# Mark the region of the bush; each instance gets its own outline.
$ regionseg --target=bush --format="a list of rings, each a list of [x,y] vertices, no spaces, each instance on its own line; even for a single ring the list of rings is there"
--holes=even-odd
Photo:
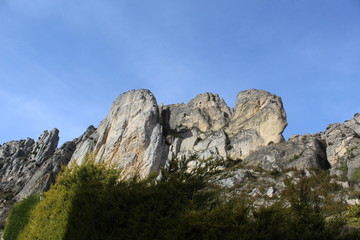
[[[29,221],[29,217],[32,210],[36,205],[39,201],[39,196],[35,195],[33,195],[26,198],[20,202],[14,205],[9,215],[6,226],[4,230],[4,237],[3,235],[4,240],[17,240],[21,232],[27,224]]]
[[[353,173],[352,176],[352,180],[357,181],[355,182],[360,182],[360,168],[355,168]]]
[[[358,204],[350,206],[347,213],[347,217],[348,217],[353,220],[360,220],[360,204]]]
[[[186,166],[195,159],[170,161],[166,168],[162,170],[159,176],[155,174],[144,179],[136,177],[126,180],[120,180],[120,171],[109,168],[104,164],[95,163],[91,155],[82,166],[73,165],[63,171],[58,177],[56,182],[32,211],[29,222],[21,233],[20,239],[50,239],[54,240],[67,239],[86,240],[99,239],[109,240],[122,239],[162,239],[167,240],[204,239],[245,239],[252,240],[269,239],[300,239],[341,239],[341,232],[344,225],[344,219],[335,217],[327,221],[320,206],[320,200],[317,194],[312,189],[315,183],[321,187],[321,183],[315,179],[303,176],[296,185],[289,182],[281,200],[271,205],[255,208],[243,198],[225,196],[221,189],[213,188],[210,183],[210,179],[217,170],[217,162],[201,162],[190,170]],[[352,237],[357,234],[352,232]]]
[[[106,168],[104,164],[96,164],[90,154],[85,158],[85,162],[82,166],[73,165],[61,172],[57,179],[57,181],[48,192],[44,194],[43,198],[32,212],[29,223],[20,236],[20,239],[27,239],[31,240],[36,239],[50,239],[57,240],[66,239],[69,229],[76,227],[82,229],[84,228],[95,227],[90,220],[96,219],[94,214],[100,211],[104,206],[97,204],[106,196],[106,192],[116,185],[118,174],[115,170]],[[76,207],[84,219],[77,222],[72,226],[75,220],[73,215]],[[80,201],[79,198],[84,198],[84,201]],[[96,209],[96,212],[90,211],[92,209]],[[85,209],[88,212],[80,212]],[[79,202],[85,205],[80,206]],[[89,205],[93,206],[90,209]]]
[[[136,177],[128,180],[120,180],[120,171],[109,168],[104,164],[94,162],[93,157],[89,156],[82,166],[73,165],[64,170],[58,177],[56,183],[51,187],[50,191],[44,194],[43,199],[32,211],[29,223],[21,234],[20,239],[51,239],[55,240],[66,239],[117,239],[121,238],[130,239],[172,239],[180,233],[178,225],[184,212],[202,210],[207,208],[216,201],[215,193],[209,189],[204,189],[207,187],[206,180],[213,170],[210,164],[203,164],[191,171],[187,171],[188,161],[171,161],[166,169],[162,170],[161,176],[157,181],[154,175],[142,180]]]

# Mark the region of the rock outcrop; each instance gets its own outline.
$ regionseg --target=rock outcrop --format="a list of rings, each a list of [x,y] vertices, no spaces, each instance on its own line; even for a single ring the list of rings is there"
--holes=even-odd
[[[227,153],[226,149],[228,142],[228,137],[224,130],[227,126],[232,115],[232,111],[220,97],[216,94],[208,93],[197,95],[197,96],[186,104],[174,104],[160,107],[161,117],[163,124],[166,141],[169,146],[169,150],[168,159],[175,158],[188,157],[195,154],[204,159],[211,157],[227,158]]]
[[[204,93],[185,103],[158,106],[155,98],[149,90],[133,90],[122,94],[114,101],[108,114],[98,127],[90,126],[83,135],[57,148],[59,137],[59,130],[45,131],[36,142],[32,139],[8,142],[0,146],[0,216],[4,219],[11,204],[31,194],[45,192],[54,181],[62,166],[71,162],[81,164],[87,153],[94,153],[96,161],[108,162],[111,166],[123,169],[125,174],[145,176],[160,169],[169,159],[196,156],[201,159],[224,159],[235,164],[239,162],[246,168],[234,171],[232,177],[218,181],[220,185],[231,187],[245,182],[252,178],[265,179],[261,171],[305,169],[330,169],[333,175],[345,178],[353,182],[360,181],[360,114],[355,115],[350,121],[330,125],[325,132],[312,135],[294,136],[285,142],[282,134],[287,124],[285,111],[280,97],[261,90],[251,90],[239,92],[234,109],[229,108],[223,99],[216,94]],[[274,186],[266,190],[269,197],[278,194],[282,186],[270,179]]]
[[[35,175],[41,175],[42,179],[50,172],[54,170],[49,168],[47,172],[42,170],[51,160],[54,156],[59,139],[59,130],[54,128],[51,132],[45,131],[39,138],[37,142],[29,138],[25,140],[13,141],[3,144],[0,148],[0,191],[2,196],[1,203],[0,220],[3,220],[8,211],[12,201],[17,200],[36,192],[42,193],[47,190],[51,182],[47,181],[37,181],[32,184],[30,188],[29,184]],[[23,194],[25,190],[27,194]]]
[[[147,90],[133,90],[119,96],[114,102],[108,115],[100,124],[98,128],[79,142],[73,155],[71,161],[81,164],[86,154],[90,152],[95,154],[96,161],[101,161],[110,163],[115,166],[123,169],[127,173],[139,173],[142,177],[153,171],[157,171],[160,167],[165,164],[164,151],[166,151],[162,127],[159,121],[159,111],[156,100],[152,93]]]
[[[15,199],[18,200],[22,199],[34,193],[42,193],[48,190],[51,184],[53,184],[57,175],[60,171],[62,166],[66,166],[69,162],[74,151],[76,146],[74,142],[70,141],[63,144],[61,148],[57,149],[52,156],[45,161],[35,172],[31,177],[25,184],[16,196]]]
[[[54,155],[59,139],[59,130],[54,128],[51,132],[45,131],[39,138],[37,142],[32,139],[9,142],[0,147],[0,188],[4,191],[11,191],[16,195],[21,191],[24,186],[41,167],[46,164],[48,160]]]
[[[268,170],[276,169],[280,171],[288,169],[329,169],[330,165],[327,160],[326,147],[322,140],[318,137],[307,134],[303,136],[296,135],[287,141],[276,144],[272,144],[268,146],[259,148],[258,150],[251,153],[244,161],[247,166],[258,167]]]
[[[237,159],[246,157],[259,146],[264,146],[270,143],[278,143],[284,141],[282,134],[287,124],[285,110],[284,110],[281,98],[265,91],[252,89],[238,93],[237,100],[233,115],[226,131],[231,142],[231,151],[229,151],[229,157],[232,159]]]
[[[282,134],[287,124],[286,117],[282,102],[280,98],[265,91],[252,89],[246,91],[240,92],[234,109],[230,109],[222,99],[218,95],[209,93],[201,94],[197,96],[187,104],[177,104],[161,107],[162,122],[169,123],[164,125],[167,136],[167,141],[170,145],[169,154],[168,159],[175,157],[187,157],[196,153],[201,158],[227,158],[236,160],[244,158],[252,151],[269,143],[278,143],[284,140]]]
[[[327,147],[326,151],[328,160],[332,166],[331,172],[336,175],[345,177],[352,181],[360,182],[360,118],[360,114],[355,114],[353,119],[342,123],[337,123],[329,125],[326,130],[322,135],[323,138],[326,142]]]
[[[249,152],[270,142],[278,143],[283,140],[282,133],[286,125],[286,116],[280,98],[264,91],[258,90],[250,90],[239,93],[238,100],[234,109],[230,109],[223,100],[216,94],[208,93],[200,94],[186,104],[182,103],[163,106],[159,106],[151,92],[147,90],[133,90],[123,94],[114,102],[108,115],[101,123],[97,129],[88,134],[80,140],[72,157],[71,162],[81,163],[87,152],[94,152],[97,161],[109,162],[117,167],[124,169],[126,173],[137,173],[144,177],[151,172],[157,171],[170,159],[175,158],[188,157],[195,154],[200,158],[239,158],[247,156]]]

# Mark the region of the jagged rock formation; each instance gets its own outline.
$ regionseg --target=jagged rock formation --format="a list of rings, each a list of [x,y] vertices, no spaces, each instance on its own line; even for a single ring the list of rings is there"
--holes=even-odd
[[[0,188],[4,191],[12,191],[16,195],[22,190],[25,185],[31,178],[43,165],[47,164],[48,160],[54,155],[59,139],[59,131],[55,129],[50,132],[46,131],[40,136],[38,141],[36,142],[32,139],[9,142],[0,147],[0,162],[1,166],[0,173]]]
[[[74,142],[70,141],[63,144],[61,148],[57,149],[51,157],[49,158],[42,164],[25,184],[16,196],[16,200],[19,200],[34,193],[41,193],[49,189],[50,185],[54,182],[57,175],[60,171],[62,166],[66,166],[69,162],[73,152],[74,152],[76,146]]]
[[[97,128],[90,126],[82,136],[64,144],[61,148],[57,148],[59,138],[57,129],[42,134],[37,142],[32,139],[7,142],[0,147],[0,217],[4,217],[13,201],[17,201],[33,193],[41,193],[47,190],[54,181],[62,166],[71,162],[81,164],[86,154],[92,152],[98,161],[103,161],[124,170],[125,174],[139,174],[145,176],[160,169],[169,159],[187,157],[196,154],[200,159],[219,158],[234,162],[241,162],[245,168],[282,171],[288,169],[331,169],[332,175],[348,179],[353,182],[360,181],[360,114],[355,115],[353,119],[344,123],[331,124],[325,132],[313,135],[295,136],[285,142],[282,135],[287,124],[286,117],[281,98],[265,91],[253,89],[239,92],[234,109],[229,108],[217,94],[208,93],[200,94],[186,104],[184,103],[158,106],[155,98],[149,90],[133,90],[120,95],[113,103],[109,113]],[[235,172],[232,177],[219,180],[220,185],[242,184],[260,173],[253,170],[243,169]],[[266,189],[268,195],[273,195],[282,185],[271,180],[275,187]]]
[[[184,156],[187,157],[193,154],[198,154],[200,158],[218,157],[222,158],[239,159],[246,157],[252,151],[271,142],[276,143],[283,141],[282,133],[287,125],[285,112],[280,98],[265,91],[252,89],[238,93],[237,101],[234,109],[230,109],[222,99],[218,95],[209,93],[201,94],[197,96],[187,104],[177,104],[161,107],[161,114],[163,122],[170,123],[165,128],[167,135],[167,141],[170,145],[169,154],[168,158]]]
[[[7,196],[1,202],[1,206],[0,218],[3,219],[7,212],[9,203],[14,200],[18,200],[27,195],[23,191],[31,193],[38,192],[40,193],[48,190],[49,184],[45,175],[42,175],[42,168],[51,162],[58,159],[53,159],[59,139],[59,132],[56,128],[51,131],[45,131],[39,138],[37,142],[29,138],[25,140],[13,141],[6,143],[0,147],[0,191]],[[36,174],[40,171],[41,179],[32,183],[32,187],[28,184]],[[31,191],[26,191],[30,186],[33,190]]]
[[[246,157],[250,152],[256,150],[258,146],[268,145],[270,143],[278,143],[284,140],[282,133],[287,125],[286,116],[281,99],[281,98],[265,91],[252,89],[238,93],[237,100],[234,110],[234,113],[229,124],[229,126],[226,130],[229,136],[232,148],[229,154],[231,159],[237,159]]]
[[[110,163],[117,167],[122,168],[127,172],[135,172],[139,173],[143,176],[148,174],[152,171],[158,170],[163,163],[164,159],[163,154],[165,143],[163,139],[163,132],[162,127],[159,121],[159,112],[155,97],[149,90],[140,90],[136,91],[132,90],[119,96],[119,98],[114,102],[108,115],[93,133],[79,142],[73,155],[70,161],[81,163],[85,155],[89,152],[94,152],[97,161],[102,161]]]
[[[326,141],[327,149],[326,148],[327,156],[329,161],[332,166],[332,170],[333,174],[340,176],[345,175],[349,180],[356,181],[360,181],[360,118],[360,114],[355,114],[353,119],[344,123],[338,123],[329,125],[324,133],[322,137]]]
[[[155,171],[165,164],[167,159],[185,157],[195,154],[204,159],[211,157],[220,158],[234,158],[238,159],[247,156],[250,152],[260,146],[273,142],[277,143],[283,140],[282,133],[286,125],[286,116],[280,98],[264,91],[258,90],[250,90],[239,93],[235,109],[230,109],[222,99],[216,94],[208,93],[200,94],[186,104],[182,103],[158,107],[155,98],[149,90],[133,90],[123,94],[114,102],[108,115],[101,123],[98,129],[78,143],[71,161],[80,163],[87,152],[94,152],[98,161],[110,162],[130,173],[139,173],[143,176]]]

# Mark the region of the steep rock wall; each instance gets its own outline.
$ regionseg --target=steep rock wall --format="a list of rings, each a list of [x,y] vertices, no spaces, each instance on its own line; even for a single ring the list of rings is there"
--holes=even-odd
[[[97,161],[101,161],[106,162],[123,169],[127,173],[136,172],[143,176],[160,168],[164,163],[164,156],[163,152],[166,151],[164,140],[162,127],[159,121],[159,112],[156,100],[152,93],[148,90],[133,90],[119,96],[114,102],[109,113],[96,130],[90,135],[79,142],[73,155],[70,161],[81,164],[86,154],[90,152],[94,153]]]

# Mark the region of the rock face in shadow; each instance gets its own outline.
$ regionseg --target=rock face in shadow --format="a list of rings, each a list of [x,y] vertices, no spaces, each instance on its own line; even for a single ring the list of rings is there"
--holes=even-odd
[[[246,166],[259,167],[266,170],[271,170],[275,169],[281,171],[289,169],[329,169],[330,165],[327,160],[326,150],[326,146],[320,138],[320,137],[313,136],[308,134],[303,136],[294,136],[287,141],[276,144],[272,144],[268,146],[259,148],[258,150],[253,152],[245,159]]]

